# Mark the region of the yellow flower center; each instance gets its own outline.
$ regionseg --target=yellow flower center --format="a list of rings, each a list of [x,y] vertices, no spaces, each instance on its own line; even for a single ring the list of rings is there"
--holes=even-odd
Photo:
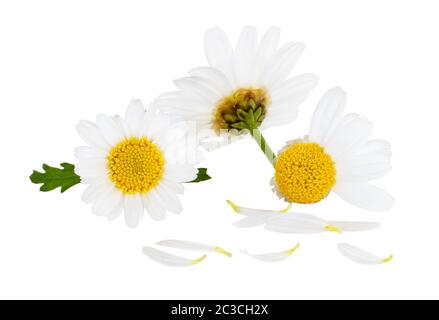
[[[133,137],[125,140],[113,147],[107,157],[109,176],[112,181],[123,193],[128,194],[145,193],[155,187],[161,179],[164,171],[164,158],[162,153],[156,145],[146,138],[137,138]]]
[[[284,150],[278,157],[275,164],[275,181],[279,191],[289,202],[306,204],[318,202],[326,197],[335,183],[336,172],[335,165],[331,157],[325,153],[323,148],[316,143],[300,142],[291,145]]]
[[[230,95],[222,99],[217,105],[213,114],[212,125],[213,129],[219,134],[221,130],[227,130],[236,129],[240,131],[243,129],[254,129],[259,127],[266,115],[269,98],[264,88],[239,88]]]

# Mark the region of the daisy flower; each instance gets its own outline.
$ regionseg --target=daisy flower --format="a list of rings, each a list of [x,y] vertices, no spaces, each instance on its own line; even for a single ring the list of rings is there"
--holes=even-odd
[[[320,101],[312,119],[308,135],[301,139],[290,141],[280,152],[275,163],[275,173],[272,183],[273,189],[279,197],[290,203],[302,203],[306,204],[318,202],[324,198],[332,191],[349,203],[364,209],[379,211],[388,210],[392,207],[394,200],[387,192],[371,184],[370,182],[387,174],[391,169],[390,161],[391,157],[390,144],[382,140],[369,140],[372,130],[372,123],[366,119],[356,114],[349,114],[342,116],[346,103],[346,93],[340,88],[336,87],[327,92]]]
[[[273,163],[275,156],[266,143],[259,130],[273,126],[286,124],[292,121],[297,117],[299,105],[305,100],[309,93],[316,85],[318,80],[316,76],[311,74],[304,74],[292,78],[288,78],[305,47],[302,43],[289,42],[279,48],[280,29],[276,27],[271,27],[259,42],[256,27],[244,27],[234,49],[223,30],[214,28],[207,31],[205,37],[205,50],[209,66],[195,68],[189,71],[189,76],[173,81],[178,90],[161,95],[155,101],[155,106],[163,112],[184,120],[196,121],[199,132],[203,132],[206,136],[201,139],[204,144],[213,137],[229,137],[241,133],[245,130],[251,134],[269,159]]]
[[[105,115],[98,115],[95,123],[81,120],[77,127],[78,134],[88,145],[76,149],[76,156],[79,161],[76,167],[76,171],[81,179],[81,183],[89,185],[82,197],[85,202],[92,204],[92,211],[99,216],[106,216],[109,220],[116,219],[123,211],[126,223],[129,227],[136,227],[142,218],[145,209],[154,220],[164,220],[167,212],[178,213],[182,211],[182,205],[176,194],[182,194],[184,190],[182,183],[194,180],[197,175],[197,169],[188,163],[180,162],[172,155],[185,153],[180,149],[184,147],[179,138],[169,134],[171,127],[168,119],[150,111],[146,113],[142,103],[138,100],[133,100],[128,106],[125,119],[119,116],[112,117]]]

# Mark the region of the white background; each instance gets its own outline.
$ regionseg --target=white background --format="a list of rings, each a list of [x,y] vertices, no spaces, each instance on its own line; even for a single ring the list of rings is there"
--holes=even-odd
[[[172,298],[181,299],[202,298],[281,299],[330,298],[439,298],[439,281],[438,142],[439,8],[436,1],[205,1],[1,1],[0,6],[0,93],[1,129],[0,298]],[[261,33],[273,24],[282,27],[282,42],[293,40],[307,43],[307,49],[293,73],[313,72],[319,75],[320,83],[305,103],[296,122],[266,131],[266,137],[277,151],[285,141],[305,134],[313,110],[320,96],[332,86],[341,85],[348,91],[348,111],[360,113],[374,121],[374,137],[390,140],[393,147],[393,172],[375,183],[391,192],[397,200],[393,210],[385,213],[372,213],[350,206],[331,194],[324,202],[310,206],[295,206],[293,210],[316,214],[326,218],[380,221],[384,224],[376,231],[345,235],[327,234],[311,236],[280,235],[259,229],[240,230],[231,225],[238,218],[224,203],[230,197],[241,205],[278,209],[284,205],[271,193],[268,183],[273,170],[252,141],[246,140],[206,155],[205,163],[214,179],[203,184],[188,186],[184,198],[184,213],[157,224],[146,217],[138,229],[129,230],[121,219],[110,223],[91,214],[91,208],[79,200],[84,186],[78,186],[61,195],[57,192],[41,193],[27,180],[30,173],[44,162],[54,165],[64,161],[74,162],[73,149],[82,144],[74,128],[79,119],[93,119],[97,113],[124,113],[129,99],[138,98],[150,103],[158,94],[173,89],[172,80],[186,75],[187,69],[206,64],[202,41],[205,30],[218,24],[235,40],[246,24],[256,25]],[[232,259],[215,254],[196,267],[180,269],[161,266],[147,259],[141,252],[141,246],[168,238],[194,240],[223,246],[236,254]],[[395,260],[385,266],[369,267],[355,264],[341,256],[336,249],[338,241],[347,241],[380,255],[395,254]],[[275,264],[262,263],[239,254],[239,249],[267,252],[287,249],[300,241],[303,247],[287,261]]]

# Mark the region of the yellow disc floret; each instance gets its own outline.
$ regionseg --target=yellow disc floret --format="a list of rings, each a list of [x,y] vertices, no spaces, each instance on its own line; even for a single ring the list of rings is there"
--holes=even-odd
[[[164,171],[164,158],[162,153],[156,145],[146,138],[136,138],[134,137],[123,141],[112,148],[107,158],[109,176],[112,181],[123,193],[128,194],[145,193],[155,187],[161,179]]]
[[[291,145],[281,152],[276,161],[275,166],[275,180],[278,190],[289,202],[296,203],[303,203],[307,204],[317,202],[325,198],[335,183],[336,170],[335,165],[331,157],[324,150],[318,143],[300,142]]]

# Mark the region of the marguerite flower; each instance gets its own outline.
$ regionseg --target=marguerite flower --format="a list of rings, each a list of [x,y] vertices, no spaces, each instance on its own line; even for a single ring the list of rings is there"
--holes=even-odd
[[[155,106],[165,113],[170,114],[184,120],[196,121],[199,131],[206,133],[206,139],[217,136],[222,133],[226,134],[240,132],[245,129],[255,136],[259,144],[271,162],[274,156],[265,144],[258,129],[289,123],[297,117],[298,107],[306,98],[310,91],[317,85],[317,76],[310,74],[305,74],[287,79],[304,49],[304,45],[300,43],[289,42],[279,48],[280,29],[276,27],[270,28],[259,42],[256,27],[245,27],[241,34],[234,50],[225,33],[220,28],[214,28],[206,32],[205,39],[205,49],[209,66],[195,68],[189,71],[190,76],[174,81],[178,91],[166,93],[158,97],[155,102]]]
[[[98,115],[95,123],[81,120],[76,129],[88,146],[76,148],[76,156],[79,160],[76,170],[80,177],[82,183],[89,185],[82,197],[85,202],[92,204],[94,213],[100,216],[106,216],[109,220],[117,218],[123,210],[126,223],[129,227],[136,227],[143,216],[145,208],[154,220],[163,220],[166,216],[166,210],[178,214],[182,209],[182,205],[176,194],[182,194],[184,190],[182,183],[194,180],[197,175],[197,169],[188,163],[178,163],[175,154],[183,154],[180,149],[185,147],[180,140],[168,135],[171,126],[169,120],[150,111],[146,113],[142,103],[138,100],[133,100],[128,107],[125,120],[119,116],[113,117],[102,115]]]
[[[290,203],[301,203],[308,204],[320,201],[333,191],[346,201],[361,208],[375,211],[388,210],[392,207],[394,201],[392,196],[385,191],[371,184],[370,182],[387,174],[391,168],[390,162],[391,156],[390,146],[388,142],[381,140],[370,140],[372,129],[372,123],[366,119],[355,114],[349,114],[342,116],[346,102],[346,93],[340,88],[334,88],[325,94],[319,103],[311,122],[309,134],[303,138],[289,142],[280,152],[275,163],[275,173],[272,183],[273,188],[279,197]]]

